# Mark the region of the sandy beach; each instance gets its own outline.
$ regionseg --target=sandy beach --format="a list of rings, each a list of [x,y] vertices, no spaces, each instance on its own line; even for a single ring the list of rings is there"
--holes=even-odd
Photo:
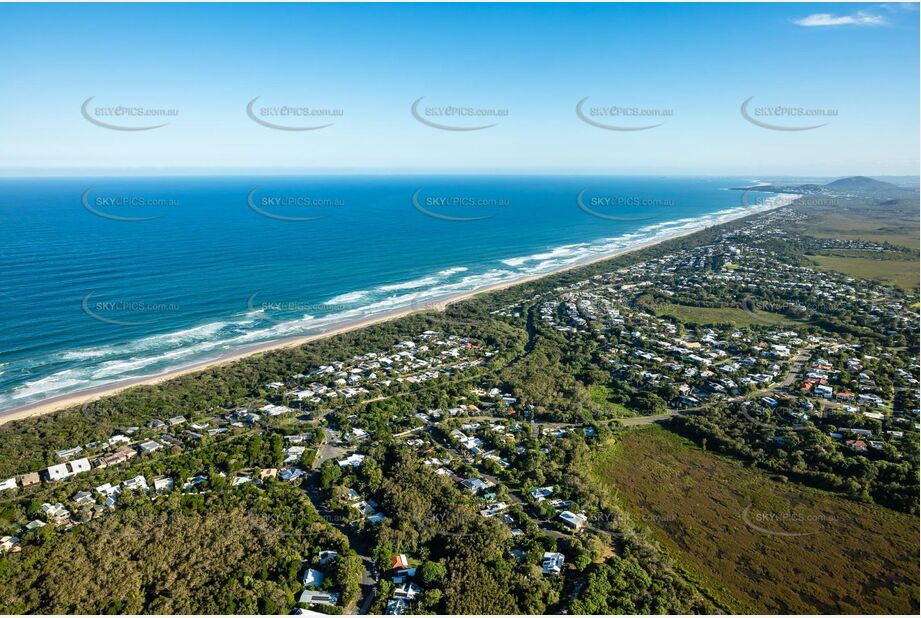
[[[799,196],[779,194],[777,202],[751,208],[744,212],[724,217],[680,232],[662,236],[649,241],[580,260],[555,270],[490,285],[426,302],[422,305],[412,305],[343,323],[330,330],[319,333],[257,344],[234,351],[213,359],[207,360],[163,373],[123,380],[102,387],[59,396],[28,404],[0,413],[0,425],[10,422],[57,411],[100,399],[137,386],[159,384],[181,376],[228,364],[265,352],[300,346],[319,339],[331,337],[419,312],[443,310],[449,305],[463,301],[477,295],[508,288],[606,260],[699,232],[731,221],[759,214],[787,205]]]

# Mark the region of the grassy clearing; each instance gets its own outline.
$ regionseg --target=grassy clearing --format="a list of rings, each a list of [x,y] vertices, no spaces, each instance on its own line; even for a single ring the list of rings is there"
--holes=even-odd
[[[919,237],[917,217],[907,218],[895,218],[881,223],[880,219],[866,217],[855,214],[840,214],[825,212],[821,217],[817,217],[803,226],[802,232],[820,238],[830,238],[850,240],[863,240],[875,242],[887,242],[892,244],[915,249],[919,249]]]
[[[636,416],[637,414],[622,404],[614,402],[610,400],[611,393],[610,389],[602,384],[592,384],[587,389],[590,401],[597,408],[608,412],[618,418],[627,418]]]
[[[730,599],[737,611],[776,613],[918,613],[918,560],[919,542],[917,518],[873,505],[864,505],[822,491],[773,480],[770,476],[704,450],[660,427],[652,426],[628,432],[595,453],[590,474],[637,521],[643,523],[685,569],[722,597]]]
[[[777,313],[758,311],[754,314],[739,307],[701,307],[672,304],[661,304],[656,307],[656,315],[673,317],[684,323],[697,324],[733,324],[737,326],[768,325],[790,325],[797,324],[797,322]]]
[[[879,260],[856,257],[847,257],[816,255],[808,258],[817,263],[821,269],[843,273],[855,277],[866,279],[874,279],[889,282],[907,290],[919,287],[919,260]]]

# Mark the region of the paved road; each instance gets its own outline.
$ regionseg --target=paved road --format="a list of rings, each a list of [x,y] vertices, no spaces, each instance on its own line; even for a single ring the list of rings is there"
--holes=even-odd
[[[786,388],[794,383],[804,364],[811,354],[813,347],[807,347],[800,351],[794,359],[789,370],[780,382],[770,384],[766,387],[738,397],[731,399],[737,401],[748,399],[752,399],[772,393],[777,390]]]
[[[335,517],[331,517],[331,511],[322,498],[318,487],[319,471],[314,471],[307,483],[306,492],[320,516],[347,536],[351,548],[357,553],[363,564],[363,569],[361,583],[361,595],[355,609],[357,614],[365,614],[369,612],[374,599],[377,581],[374,572],[373,560],[370,556],[370,547],[363,535]]]
[[[649,424],[668,419],[681,413],[683,411],[675,410],[656,415],[632,417],[618,420],[624,426],[635,426]]]

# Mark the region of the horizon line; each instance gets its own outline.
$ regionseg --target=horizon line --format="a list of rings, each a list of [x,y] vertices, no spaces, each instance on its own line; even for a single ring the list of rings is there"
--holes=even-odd
[[[0,169],[0,179],[116,177],[132,178],[147,177],[211,177],[244,176],[253,177],[332,176],[531,176],[535,175],[569,177],[591,176],[616,177],[693,177],[697,178],[768,177],[799,178],[844,178],[858,176],[921,179],[920,174],[876,173],[861,172],[829,174],[825,173],[739,172],[674,172],[575,170],[571,171],[554,168],[550,169],[460,170],[353,168],[311,169],[258,169],[232,168],[216,169],[203,167],[170,169],[146,168],[126,170],[100,169],[53,169],[45,170],[23,169]]]

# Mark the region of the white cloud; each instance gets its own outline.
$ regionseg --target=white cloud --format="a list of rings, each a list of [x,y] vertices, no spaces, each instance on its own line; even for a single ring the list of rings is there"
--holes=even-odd
[[[901,2],[897,3],[885,3],[879,6],[891,12],[906,11],[916,11],[918,8],[918,3],[910,2]]]
[[[845,25],[872,26],[884,25],[888,22],[881,16],[870,14],[863,11],[859,11],[853,14],[837,16],[827,13],[819,13],[813,14],[801,19],[794,20],[795,24],[806,27],[840,26]]]

